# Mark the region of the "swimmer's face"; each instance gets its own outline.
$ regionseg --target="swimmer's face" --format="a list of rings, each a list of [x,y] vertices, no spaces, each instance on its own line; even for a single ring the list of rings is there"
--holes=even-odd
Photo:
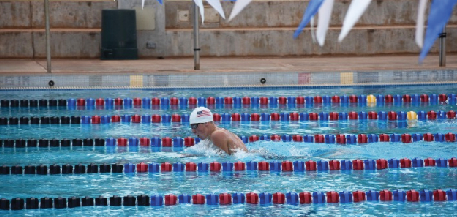
[[[200,124],[195,124],[191,125],[191,129],[193,134],[195,134],[198,138],[202,139],[206,139],[207,136],[206,133],[207,126],[206,128],[207,123],[198,123]]]

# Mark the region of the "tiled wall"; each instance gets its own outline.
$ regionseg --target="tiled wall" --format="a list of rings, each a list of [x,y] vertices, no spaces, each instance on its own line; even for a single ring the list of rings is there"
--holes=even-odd
[[[272,86],[302,86],[306,88],[310,87],[335,86],[378,85],[400,84],[411,83],[450,83],[457,82],[457,71],[449,70],[440,70],[436,71],[393,71],[371,72],[328,72],[306,73],[300,72],[278,73],[271,72],[246,74],[242,73],[214,74],[194,74],[190,75],[182,74],[144,75],[140,74],[124,75],[109,74],[89,75],[48,75],[38,76],[34,75],[8,76],[0,76],[0,89],[45,89],[50,88],[66,89],[131,88],[175,88],[198,87],[219,87]],[[52,79],[54,84],[52,88],[49,84]],[[265,84],[261,83],[261,78],[265,78]]]

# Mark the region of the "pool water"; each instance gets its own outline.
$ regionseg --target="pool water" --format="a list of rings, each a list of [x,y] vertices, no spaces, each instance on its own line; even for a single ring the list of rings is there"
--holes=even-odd
[[[435,166],[376,170],[338,170],[293,172],[263,171],[258,170],[210,172],[114,173],[39,175],[0,175],[0,198],[64,198],[89,196],[95,198],[101,195],[107,198],[117,195],[121,197],[129,195],[208,194],[262,192],[272,193],[305,192],[380,191],[386,189],[392,191],[456,189],[457,168]],[[228,162],[258,162],[354,160],[358,159],[365,160],[415,158],[449,159],[456,156],[456,143],[419,141],[411,143],[389,142],[341,144],[271,141],[262,140],[246,144],[251,153],[239,153],[232,156],[220,155],[216,152],[203,146],[204,141],[192,147],[149,147],[94,146],[1,148],[0,165],[37,165],[68,164],[72,165],[145,163]],[[359,203],[347,203],[301,204],[297,205],[281,204],[255,205],[251,204],[207,205],[179,204],[175,206],[146,207],[102,206],[57,209],[19,210],[0,210],[0,215],[21,216],[28,215],[47,216],[51,215],[64,216],[114,215],[135,216],[243,215],[252,216],[278,215],[283,216],[386,215],[453,215],[457,207],[456,201],[433,202],[366,201]],[[457,86],[453,85],[436,86],[392,86],[314,89],[286,88],[133,90],[74,90],[0,91],[0,99],[71,99],[85,98],[202,97],[235,97],[306,96],[378,94],[456,94]],[[341,121],[309,121],[230,123],[216,123],[240,136],[262,135],[369,134],[457,133],[454,119],[419,121],[387,121],[373,120]],[[112,123],[108,124],[30,125],[1,125],[0,139],[60,139],[111,138],[194,137],[187,123],[158,124]],[[363,106],[357,105],[322,105],[304,106],[288,105],[273,107],[222,107],[213,109],[214,113],[260,113],[380,111],[443,111],[456,110],[456,105],[436,104]],[[124,115],[165,114],[189,114],[193,110],[189,107],[169,108],[74,109],[48,107],[50,108],[1,108],[0,117]]]

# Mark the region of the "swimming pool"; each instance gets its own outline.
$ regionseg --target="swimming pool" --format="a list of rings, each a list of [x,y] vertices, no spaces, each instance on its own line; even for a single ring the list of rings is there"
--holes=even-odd
[[[309,88],[248,88],[81,90],[18,90],[0,91],[0,122],[2,147],[1,160],[0,180],[1,214],[18,215],[156,215],[160,216],[171,215],[356,215],[454,214],[455,207],[455,182],[457,176],[455,154],[455,117],[451,111],[455,110],[455,85],[413,86],[380,85],[367,87]],[[232,131],[243,138],[253,153],[222,157],[212,150],[204,148],[192,134],[185,120],[192,108],[201,105],[211,107],[219,125]],[[419,115],[417,120],[407,117],[410,110]],[[376,103],[364,102],[371,95],[377,99]],[[10,210],[21,208],[22,201],[14,198],[21,198],[26,202],[23,210]],[[46,106],[40,106],[40,99],[46,100]],[[338,104],[332,97],[336,95],[341,100]],[[442,102],[441,94],[445,94],[447,102]],[[90,206],[73,207],[77,203]],[[190,153],[193,157],[182,157]]]

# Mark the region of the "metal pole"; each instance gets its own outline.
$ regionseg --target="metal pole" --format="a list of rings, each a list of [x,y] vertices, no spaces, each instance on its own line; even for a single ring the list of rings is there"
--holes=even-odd
[[[199,20],[198,15],[199,13],[197,5],[194,3],[193,2],[194,20],[193,26],[194,44],[194,70],[200,70],[200,56],[199,37]]]
[[[446,27],[444,27],[441,34],[439,35],[440,39],[439,57],[439,67],[445,67],[446,65],[446,48],[445,44],[446,32]]]
[[[45,10],[46,34],[46,45],[47,63],[47,73],[51,73],[51,58],[50,39],[50,29],[49,10],[49,0],[45,0],[44,2]]]

